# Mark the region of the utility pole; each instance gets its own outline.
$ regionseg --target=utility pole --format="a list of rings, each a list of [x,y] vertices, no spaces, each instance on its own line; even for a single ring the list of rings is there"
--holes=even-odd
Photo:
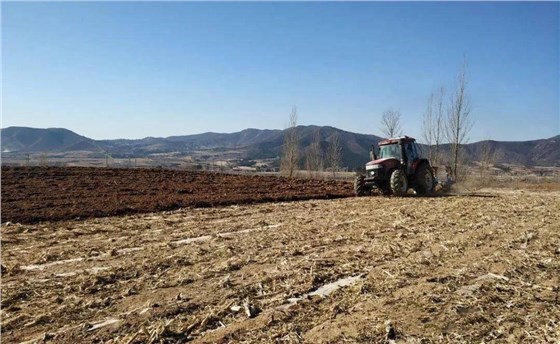
[[[105,161],[106,163],[106,167],[108,167],[108,161],[109,153],[110,152],[106,151]]]
[[[26,166],[29,167],[30,165],[30,153],[27,153],[26,162]]]

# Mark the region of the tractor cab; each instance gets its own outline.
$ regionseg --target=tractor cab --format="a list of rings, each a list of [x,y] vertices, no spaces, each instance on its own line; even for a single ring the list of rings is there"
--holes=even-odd
[[[371,161],[366,164],[366,175],[358,177],[355,184],[356,194],[367,194],[373,189],[378,189],[384,194],[395,194],[400,195],[404,194],[409,187],[413,187],[417,193],[425,194],[433,190],[433,173],[428,160],[421,158],[420,148],[414,138],[406,136],[402,137],[386,139],[379,142],[379,155],[376,155],[373,145],[370,153],[371,157]]]
[[[379,142],[379,155],[376,155],[373,145],[370,154],[372,160],[366,164],[366,171],[370,171],[381,168],[388,170],[396,168],[402,169],[407,174],[414,174],[414,164],[420,160],[420,149],[415,141],[415,139],[407,136],[399,138],[386,139]]]

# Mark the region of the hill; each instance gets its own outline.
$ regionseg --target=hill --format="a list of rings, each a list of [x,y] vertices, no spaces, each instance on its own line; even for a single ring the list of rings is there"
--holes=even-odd
[[[54,128],[42,129],[23,127],[9,127],[1,130],[1,144],[3,153],[12,152],[56,152],[83,151],[98,152],[103,149],[93,140],[75,133],[67,129],[61,128]]]
[[[193,151],[211,151],[215,156],[233,150],[246,159],[271,159],[281,156],[284,134],[284,130],[264,130],[251,128],[232,133],[218,133],[210,132],[192,135],[162,137],[151,137],[135,140],[126,139],[108,140],[93,140],[62,128],[41,129],[21,127],[10,127],[1,130],[2,153],[51,152],[63,152],[82,151],[96,153],[107,151],[114,157],[124,156],[143,157],[153,154],[188,154]],[[470,161],[479,161],[483,150],[487,145],[494,150],[497,163],[507,163],[519,165],[560,166],[560,135],[547,139],[524,141],[483,141],[465,145],[465,152]],[[343,144],[343,165],[352,168],[361,166],[368,160],[371,144],[376,144],[381,138],[377,136],[350,132],[327,126],[298,126],[302,156],[312,142],[315,135],[319,136],[321,149],[326,152],[335,134],[338,134]],[[442,149],[449,149],[445,144]]]
[[[178,152],[186,152],[194,150],[211,150],[215,152],[226,149],[240,151],[245,159],[267,159],[279,157],[282,152],[284,130],[265,130],[249,128],[236,133],[215,133],[211,132],[193,135],[175,136],[164,138],[147,138],[139,140],[110,140],[98,141],[99,144],[116,155],[127,155],[142,156],[155,153]],[[338,134],[343,144],[343,165],[353,167],[362,165],[368,157],[371,144],[381,140],[379,136],[353,133],[328,126],[312,126],[298,126],[302,156],[313,140],[315,134],[319,135],[321,148],[325,153],[334,135]]]
[[[497,163],[506,163],[518,165],[533,166],[560,166],[560,135],[548,139],[544,139],[527,141],[494,141],[490,140],[473,143],[466,145],[466,151],[468,156],[473,160],[479,160],[483,151],[486,146],[491,148],[495,153],[495,158]]]

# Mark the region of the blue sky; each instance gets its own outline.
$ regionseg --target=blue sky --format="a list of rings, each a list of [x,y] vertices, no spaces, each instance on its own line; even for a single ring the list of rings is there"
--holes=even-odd
[[[401,109],[405,133],[420,137],[421,117],[431,90],[440,85],[452,89],[463,58],[467,59],[470,77],[469,91],[475,123],[469,139],[524,140],[550,137],[560,133],[559,2],[538,3],[424,2],[291,3],[249,2],[244,3],[138,2],[42,2],[30,3],[2,2],[2,79],[3,83],[2,126],[64,127],[96,139],[180,135],[210,131],[231,132],[247,128],[283,128],[293,105],[297,105],[300,124],[329,125],[355,132],[379,134],[380,113],[389,108]]]

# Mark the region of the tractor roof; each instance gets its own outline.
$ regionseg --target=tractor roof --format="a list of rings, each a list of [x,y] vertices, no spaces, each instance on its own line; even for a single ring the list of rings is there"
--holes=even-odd
[[[404,137],[392,138],[384,139],[377,144],[380,146],[385,145],[396,144],[400,142],[404,143],[408,143],[415,142],[415,139],[411,137],[406,136],[402,136]]]

